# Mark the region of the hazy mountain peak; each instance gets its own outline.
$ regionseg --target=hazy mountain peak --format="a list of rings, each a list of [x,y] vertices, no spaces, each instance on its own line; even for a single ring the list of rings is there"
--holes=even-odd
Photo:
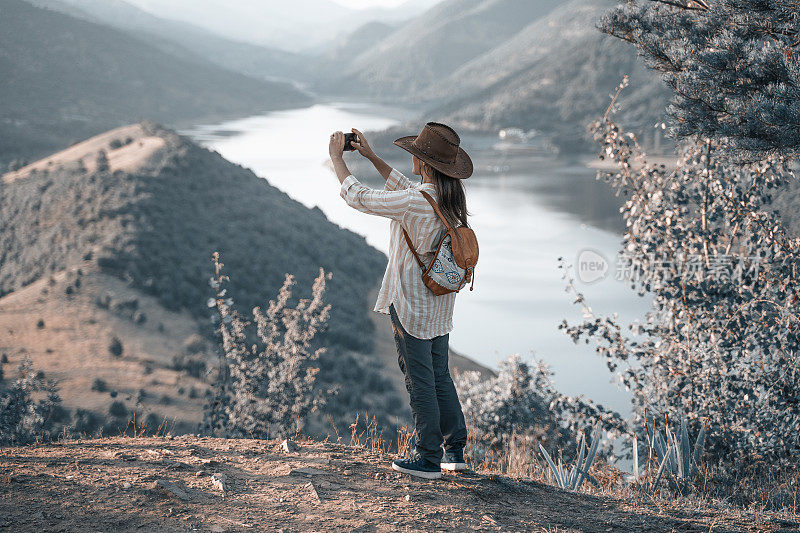
[[[445,0],[426,12],[409,21],[375,45],[355,58],[346,72],[338,81],[344,90],[352,90],[363,87],[372,92],[384,95],[405,95],[416,92],[438,79],[444,78],[462,65],[509,39],[528,24],[544,16],[561,3],[557,0]]]
[[[330,0],[294,0],[290,2],[265,2],[258,0],[238,0],[234,2],[223,0],[127,0],[131,3],[151,13],[162,17],[189,22],[229,38],[259,44],[266,44],[290,51],[309,50],[349,32],[366,22],[373,20],[391,22],[413,17],[436,3],[432,0],[426,2],[414,0],[394,8],[379,8],[351,9]]]
[[[146,117],[170,124],[180,120],[204,120],[250,114],[308,103],[307,95],[286,84],[259,80],[222,68],[186,51],[171,53],[150,35],[140,35],[47,9],[43,9],[21,0],[3,0],[0,21],[0,42],[4,72],[12,73],[0,82],[0,162],[16,158],[38,156],[66,146],[72,141]]]

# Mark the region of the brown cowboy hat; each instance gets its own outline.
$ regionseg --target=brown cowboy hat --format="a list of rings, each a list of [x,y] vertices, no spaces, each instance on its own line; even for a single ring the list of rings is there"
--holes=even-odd
[[[448,176],[459,179],[466,179],[473,173],[473,164],[467,153],[459,147],[460,139],[458,135],[453,129],[446,125],[434,122],[428,122],[423,128],[419,135],[402,137],[394,141],[394,144],[409,152],[436,169]]]

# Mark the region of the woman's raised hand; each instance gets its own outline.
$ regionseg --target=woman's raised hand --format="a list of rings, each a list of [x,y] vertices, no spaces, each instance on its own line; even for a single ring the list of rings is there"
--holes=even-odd
[[[357,136],[357,140],[350,143],[363,157],[370,158],[375,155],[373,151],[365,137],[363,133],[352,127],[351,131]]]
[[[345,145],[344,134],[340,131],[336,131],[330,136],[329,149],[329,154],[332,159],[341,158],[343,153],[344,145]]]

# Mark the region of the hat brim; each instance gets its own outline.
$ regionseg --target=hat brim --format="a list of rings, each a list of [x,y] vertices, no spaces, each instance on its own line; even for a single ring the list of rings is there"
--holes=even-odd
[[[402,137],[394,141],[394,144],[414,155],[439,171],[450,177],[458,179],[465,179],[471,176],[473,172],[473,163],[467,153],[459,147],[454,163],[443,163],[431,158],[420,151],[412,144],[417,137],[416,135],[408,136]]]

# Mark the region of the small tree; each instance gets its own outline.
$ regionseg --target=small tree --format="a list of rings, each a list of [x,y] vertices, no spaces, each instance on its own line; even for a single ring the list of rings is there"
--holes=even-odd
[[[253,309],[254,322],[246,321],[233,307],[233,302],[223,285],[230,279],[223,274],[223,265],[217,252],[213,256],[214,274],[210,282],[216,296],[207,303],[218,311],[213,317],[217,325],[220,360],[215,393],[206,409],[204,425],[212,434],[267,438],[276,431],[284,435],[301,430],[308,414],[324,402],[324,398],[314,397],[312,391],[318,369],[313,364],[323,352],[324,348],[312,349],[311,344],[317,332],[324,328],[330,311],[330,306],[323,303],[326,280],[332,276],[321,270],[313,285],[311,299],[300,299],[295,308],[288,306],[294,279],[288,274],[276,300],[269,302],[266,311],[258,307]]]
[[[14,159],[9,163],[8,168],[8,172],[13,172],[22,168],[28,165],[27,160],[23,159]]]
[[[686,413],[693,433],[706,423],[708,449],[716,464],[729,471],[760,465],[775,469],[792,467],[800,450],[800,330],[798,270],[800,263],[800,240],[788,235],[779,216],[770,207],[771,195],[793,176],[786,159],[774,156],[753,164],[736,163],[718,151],[719,144],[711,139],[686,144],[674,170],[648,162],[633,134],[622,131],[610,118],[623,83],[603,119],[592,126],[595,138],[603,147],[601,156],[615,163],[617,171],[599,175],[626,199],[622,211],[626,226],[617,272],[641,294],[653,297],[653,308],[642,321],[630,324],[631,337],[616,318],[597,317],[570,280],[570,285],[587,319],[577,326],[561,325],[575,341],[593,339],[611,371],[619,371],[623,384],[633,392],[634,422],[641,427],[646,413],[673,424]]]
[[[729,154],[749,153],[756,159],[777,154],[797,154],[800,150],[800,4],[797,0],[629,0],[607,14],[599,23],[602,31],[634,44],[649,66],[659,71],[674,93],[672,105],[668,110],[673,119],[673,132],[679,136],[708,139],[716,149],[730,147]]]
[[[125,418],[128,414],[128,410],[124,403],[120,401],[115,401],[111,403],[108,411],[109,415],[116,418]]]
[[[105,150],[101,150],[97,153],[96,162],[96,172],[106,172],[110,170],[107,154]]]
[[[58,434],[57,424],[65,414],[55,382],[44,379],[42,374],[34,371],[31,359],[25,358],[19,368],[19,377],[10,387],[0,393],[0,444],[23,444],[38,439],[46,440]],[[34,395],[43,396],[37,400]]]
[[[110,354],[115,357],[121,357],[124,351],[123,346],[121,341],[118,337],[114,336],[109,344],[108,349]]]

